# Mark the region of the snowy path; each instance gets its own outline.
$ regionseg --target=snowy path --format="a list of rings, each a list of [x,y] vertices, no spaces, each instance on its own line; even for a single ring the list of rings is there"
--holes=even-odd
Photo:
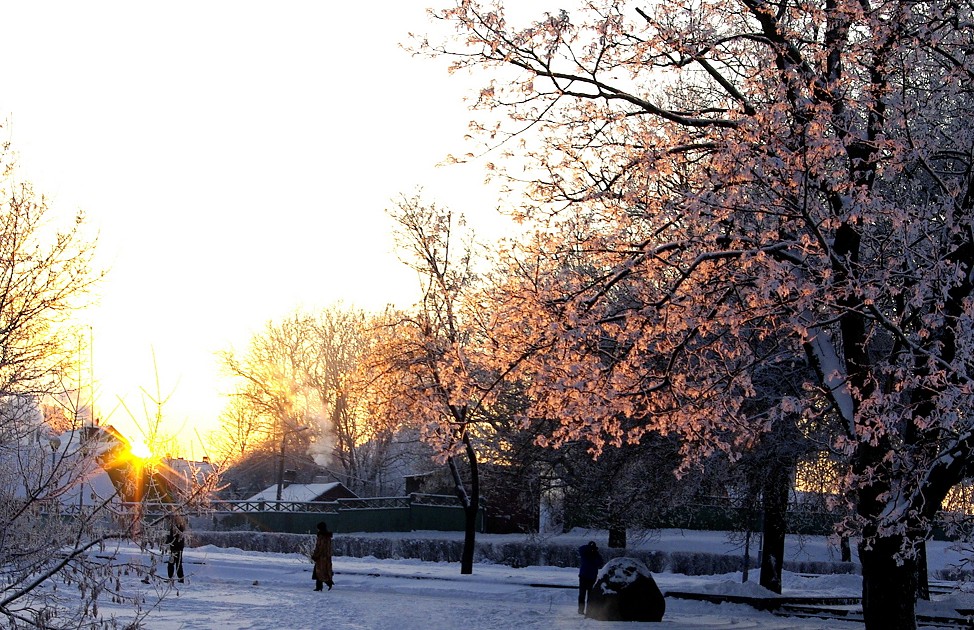
[[[456,564],[335,558],[336,588],[329,592],[314,593],[309,561],[299,556],[206,548],[186,550],[188,584],[178,586],[147,619],[146,628],[159,630],[250,629],[411,630],[466,628],[477,630],[562,629],[633,629],[632,623],[605,623],[577,616],[573,588],[532,588],[531,583],[574,585],[575,570],[536,566],[520,570],[498,565],[476,565],[473,576],[460,576]],[[652,627],[683,630],[704,629],[822,630],[835,627],[835,622],[784,618],[753,610],[749,606],[697,602],[669,599],[663,623]],[[699,579],[665,574],[658,576],[662,589],[701,584]],[[122,607],[113,610],[124,618]],[[110,606],[103,606],[102,612],[108,615]]]

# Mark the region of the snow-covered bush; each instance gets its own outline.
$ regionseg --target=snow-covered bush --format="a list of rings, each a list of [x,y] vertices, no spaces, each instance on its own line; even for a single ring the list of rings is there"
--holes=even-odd
[[[669,570],[674,573],[689,575],[708,575],[729,573],[742,570],[743,557],[736,555],[728,555],[712,553],[694,552],[671,552],[669,556]],[[757,563],[754,558],[749,558],[749,567],[754,568]]]
[[[460,562],[463,544],[461,539],[425,538],[421,535],[402,537],[363,536],[352,534],[336,534],[333,543],[335,556],[372,557],[379,559],[416,559],[433,562]],[[483,541],[476,544],[475,562],[505,565],[517,568],[531,566],[578,567],[578,548],[572,545],[525,541],[495,542]],[[668,552],[656,550],[608,550],[607,560],[623,555],[642,562],[651,573],[671,572],[689,575],[708,575],[729,573],[741,570],[742,557],[735,555],[701,552]],[[253,551],[308,554],[314,543],[315,535],[262,532],[197,531],[189,536],[189,546],[213,545]],[[847,562],[787,562],[786,570],[804,573],[830,574],[855,572],[855,565]],[[751,567],[755,566],[756,560],[751,558]]]

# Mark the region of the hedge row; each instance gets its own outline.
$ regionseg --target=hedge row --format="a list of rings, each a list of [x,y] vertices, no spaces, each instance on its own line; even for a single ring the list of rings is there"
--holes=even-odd
[[[359,557],[374,557],[378,559],[415,559],[438,562],[460,562],[463,545],[462,541],[437,539],[400,537],[382,538],[343,534],[334,538],[334,552],[336,556]],[[475,549],[475,562],[500,564],[518,568],[533,566],[578,567],[577,549],[573,546],[524,541],[499,543],[478,542]],[[607,558],[622,556],[640,558],[653,573],[669,572],[690,575],[713,575],[740,571],[742,567],[742,556],[697,552],[675,552],[608,549],[603,554]],[[258,532],[192,531],[190,546],[211,545],[252,551],[309,554],[314,544],[315,536],[306,534]],[[823,574],[854,573],[857,569],[853,563],[827,562],[785,562],[785,569],[792,572]],[[751,557],[750,566],[756,567],[756,560]]]

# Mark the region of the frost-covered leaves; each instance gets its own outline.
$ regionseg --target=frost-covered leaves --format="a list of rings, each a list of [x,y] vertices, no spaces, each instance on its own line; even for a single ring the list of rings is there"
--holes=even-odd
[[[766,4],[725,0],[640,6],[620,0],[588,3],[569,14],[545,15],[529,24],[509,24],[502,8],[465,1],[441,13],[459,28],[459,38],[430,52],[452,52],[458,66],[500,68],[508,74],[479,95],[488,145],[506,138],[511,159],[497,160],[494,172],[532,181],[532,199],[516,210],[537,232],[503,259],[506,272],[492,293],[489,352],[496,366],[524,382],[533,403],[524,420],[556,419],[548,444],[587,439],[595,449],[638,439],[646,431],[674,432],[687,440],[687,456],[742,452],[779,417],[836,418],[834,447],[850,466],[846,482],[883,533],[903,532],[931,515],[948,488],[969,472],[971,458],[974,226],[972,57],[971,9],[957,3],[853,2]],[[753,414],[749,402],[760,395],[756,367],[803,360],[806,355],[815,371],[770,413]]]
[[[482,322],[489,317],[474,298],[479,274],[475,239],[460,214],[424,201],[417,196],[400,200],[390,213],[397,226],[397,240],[403,261],[417,272],[422,291],[420,302],[406,311],[388,314],[387,324],[378,331],[372,353],[372,390],[382,395],[375,405],[376,412],[419,429],[421,437],[443,461],[465,449],[463,438],[470,425],[483,420],[486,407],[496,395],[497,374],[490,369],[483,344]]]

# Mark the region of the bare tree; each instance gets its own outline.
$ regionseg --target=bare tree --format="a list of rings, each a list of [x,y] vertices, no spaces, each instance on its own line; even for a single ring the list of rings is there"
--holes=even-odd
[[[361,384],[358,378],[360,362],[368,344],[369,317],[362,311],[337,304],[321,311],[307,323],[319,351],[318,360],[309,370],[309,384],[314,388],[323,404],[328,435],[327,447],[319,450],[319,462],[327,466],[348,487],[358,492],[367,492],[376,487],[376,471],[371,470],[373,464],[381,461],[383,445],[389,439],[378,430],[379,424],[366,421],[361,404]],[[338,464],[337,470],[332,466],[333,462]]]
[[[266,416],[255,410],[247,403],[246,398],[235,395],[230,395],[228,404],[221,413],[219,427],[209,437],[209,443],[214,444],[220,457],[230,461],[235,461],[243,457],[261,443],[269,439],[273,427]]]

